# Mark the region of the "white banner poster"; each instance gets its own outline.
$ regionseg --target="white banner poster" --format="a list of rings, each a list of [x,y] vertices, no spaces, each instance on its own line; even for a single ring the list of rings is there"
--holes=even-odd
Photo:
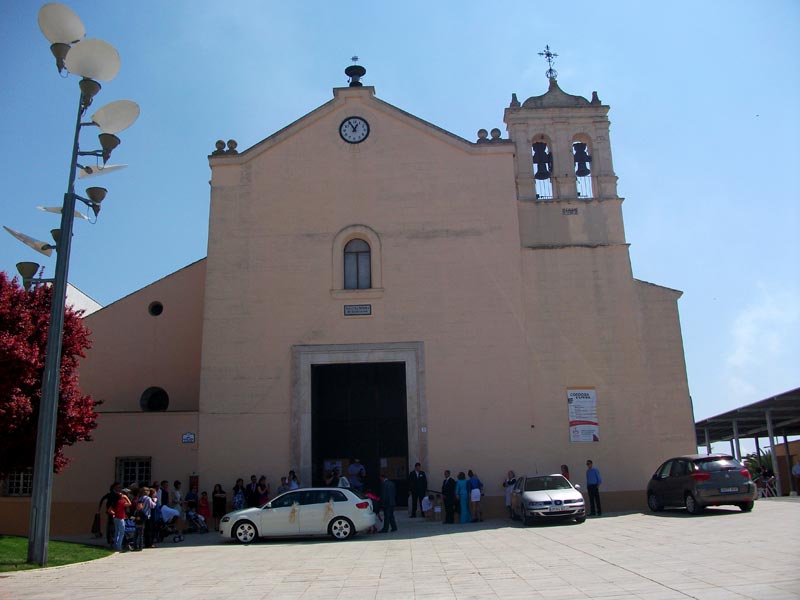
[[[599,427],[597,414],[596,393],[595,388],[587,387],[567,388],[569,418],[570,442],[599,442]]]

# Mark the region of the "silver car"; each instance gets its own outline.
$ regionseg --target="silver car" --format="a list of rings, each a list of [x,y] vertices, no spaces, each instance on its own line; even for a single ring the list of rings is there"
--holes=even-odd
[[[694,455],[679,456],[668,460],[658,467],[647,486],[647,502],[651,511],[656,512],[666,507],[685,507],[690,514],[699,514],[705,507],[732,504],[737,506],[744,512],[752,511],[757,492],[748,469],[732,456],[726,454]]]
[[[303,488],[283,493],[261,507],[254,507],[227,513],[220,522],[220,534],[224,537],[230,537],[245,545],[261,537],[315,536],[328,535],[337,540],[346,540],[360,531],[364,531],[375,525],[376,517],[370,500],[362,497],[350,489],[340,488]]]
[[[574,486],[561,474],[526,476],[519,477],[511,495],[511,507],[512,517],[516,520],[522,520],[524,524],[528,525],[538,520],[542,522],[560,519],[565,520],[574,520],[578,523],[582,523],[586,520],[585,503],[579,486]]]

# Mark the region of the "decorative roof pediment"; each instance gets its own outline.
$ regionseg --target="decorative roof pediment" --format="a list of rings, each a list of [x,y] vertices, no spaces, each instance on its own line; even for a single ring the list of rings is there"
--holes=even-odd
[[[464,151],[471,153],[513,152],[513,146],[508,139],[478,140],[482,142],[502,142],[500,143],[480,143],[472,142],[420,118],[376,97],[373,87],[369,86],[334,88],[334,98],[247,149],[238,151],[236,140],[229,140],[227,151],[222,140],[217,142],[216,150],[208,157],[216,164],[241,164],[268,150],[308,126],[334,113],[346,105],[353,107],[359,103],[363,106],[368,106],[374,111],[401,121],[407,125]],[[225,162],[217,162],[221,158]]]
[[[522,103],[522,108],[567,108],[589,106],[591,103],[584,97],[565,93],[558,85],[555,78],[549,78],[549,90],[544,95],[530,97]]]

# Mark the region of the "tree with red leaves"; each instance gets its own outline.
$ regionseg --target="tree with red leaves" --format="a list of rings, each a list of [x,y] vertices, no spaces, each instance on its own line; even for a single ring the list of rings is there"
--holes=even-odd
[[[20,287],[16,278],[10,280],[5,272],[0,272],[0,479],[11,472],[30,468],[34,465],[36,437],[52,295],[52,286],[38,285],[27,291]],[[60,374],[60,397],[58,406],[54,464],[54,472],[58,473],[68,464],[63,449],[80,441],[91,441],[91,430],[96,427],[95,402],[87,395],[82,395],[78,385],[77,369],[80,359],[85,357],[85,350],[91,347],[88,330],[84,326],[81,318],[82,312],[67,307],[65,315]]]

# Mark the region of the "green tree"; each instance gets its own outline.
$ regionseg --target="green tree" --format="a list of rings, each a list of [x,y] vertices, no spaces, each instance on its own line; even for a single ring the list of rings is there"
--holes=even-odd
[[[0,272],[0,479],[13,471],[23,470],[33,466],[46,347],[52,295],[51,285],[39,285],[26,292],[15,278],[11,280],[5,272]],[[90,346],[89,333],[83,324],[80,313],[67,308],[64,323],[59,389],[60,395],[58,408],[54,462],[54,471],[59,472],[68,464],[63,449],[78,442],[91,440],[90,432],[96,427],[95,403],[90,396],[81,394],[78,383],[77,369],[80,360]]]
[[[763,469],[772,469],[772,456],[771,449],[760,451],[760,454],[754,453],[747,454],[743,459],[743,462],[746,468],[750,471],[751,475],[755,478],[759,467]]]

